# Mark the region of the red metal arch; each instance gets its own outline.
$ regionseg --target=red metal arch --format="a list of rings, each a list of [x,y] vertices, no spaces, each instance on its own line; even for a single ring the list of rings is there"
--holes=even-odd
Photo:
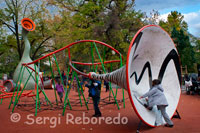
[[[75,42],[74,42],[62,48],[48,54],[40,58],[33,61],[34,62],[26,63],[21,64],[24,65],[30,65],[35,63],[45,58],[50,56],[63,50],[69,48],[74,45],[76,44],[80,44],[84,42],[93,42],[98,44],[103,45],[111,49],[117,53],[118,54],[122,56],[122,60],[123,58],[123,57],[121,53],[117,50],[111,46],[103,42],[102,42],[95,40],[83,40]]]

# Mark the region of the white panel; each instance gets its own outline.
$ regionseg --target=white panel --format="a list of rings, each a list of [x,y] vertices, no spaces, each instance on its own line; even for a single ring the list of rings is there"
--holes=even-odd
[[[130,89],[131,96],[133,103],[133,105],[137,112],[140,118],[145,121],[147,125],[154,126],[155,123],[157,108],[154,108],[151,112],[147,109],[139,102],[138,101],[135,96],[139,97],[148,92],[150,88],[149,81],[149,74],[148,69],[146,69],[141,80],[139,84],[136,84],[135,80],[136,82],[135,76],[130,77],[135,71],[137,74],[137,80],[139,77],[144,67],[145,63],[149,62],[149,63],[151,67],[152,76],[152,80],[157,79],[162,65],[167,56],[170,52],[172,49],[176,50],[174,44],[168,34],[160,28],[156,26],[145,27],[141,32],[142,32],[142,36],[140,40],[136,50],[135,51],[136,43],[135,45],[134,43],[129,56],[128,71],[128,77],[129,77],[128,81],[130,86],[127,87]],[[162,84],[164,89],[164,93],[166,97],[169,104],[167,108],[167,112],[171,118],[175,111],[179,100],[180,94],[180,86],[177,74],[173,60],[172,60],[167,64],[162,81]]]

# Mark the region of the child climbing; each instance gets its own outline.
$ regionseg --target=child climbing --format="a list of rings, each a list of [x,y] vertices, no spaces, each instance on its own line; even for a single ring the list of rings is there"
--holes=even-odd
[[[152,81],[152,88],[146,93],[142,96],[141,95],[140,99],[147,97],[148,97],[148,107],[146,108],[151,108],[155,105],[157,105],[158,110],[160,110],[163,117],[167,124],[164,125],[167,127],[173,127],[174,124],[173,123],[170,119],[167,113],[166,112],[166,108],[168,105],[168,103],[164,94],[164,89],[162,88],[160,80],[156,79]]]

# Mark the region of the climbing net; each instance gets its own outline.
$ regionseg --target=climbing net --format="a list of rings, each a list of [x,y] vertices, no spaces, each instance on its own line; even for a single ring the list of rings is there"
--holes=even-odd
[[[11,98],[9,106],[10,109],[12,102],[13,106],[12,112],[13,112],[21,97],[33,97],[35,101],[35,116],[37,116],[38,108],[41,109],[40,92],[44,95],[46,103],[51,106],[53,106],[53,104],[46,95],[44,90],[45,86],[45,82],[40,74],[41,62],[47,64],[48,68],[51,78],[50,78],[55,97],[56,104],[58,104],[55,79],[60,78],[65,91],[64,98],[64,105],[62,114],[64,115],[67,105],[68,105],[71,110],[72,106],[69,98],[69,94],[72,86],[73,80],[76,79],[77,85],[77,90],[81,106],[82,106],[82,102],[81,97],[83,98],[85,105],[88,111],[88,104],[85,97],[83,92],[84,90],[78,75],[81,75],[85,77],[89,77],[89,75],[86,71],[82,72],[84,70],[91,72],[91,71],[96,72],[100,69],[102,69],[103,73],[107,73],[106,67],[110,66],[110,71],[114,70],[113,69],[113,63],[119,63],[122,68],[122,61],[123,57],[122,57],[121,53],[109,45],[105,43],[99,41],[93,40],[81,40],[83,41],[78,41],[70,44],[60,49],[50,53],[32,62],[22,64],[21,66],[20,73],[17,80],[18,84],[14,87],[13,92],[5,92],[5,88],[1,89],[0,94],[1,103],[4,98]],[[117,94],[117,88],[115,94],[113,90],[110,81],[109,84],[109,102],[112,94],[113,99],[119,109],[117,98],[116,100]],[[35,82],[35,88],[32,90],[24,90],[30,78],[33,78]],[[22,82],[22,78],[25,70],[29,71],[29,76],[27,80],[23,86],[20,86]],[[113,51],[111,52],[118,54],[111,60],[106,61],[106,55],[108,51]],[[66,82],[63,78],[60,67],[62,62],[65,62],[63,68],[68,70],[65,72],[66,78]],[[77,61],[77,58],[72,55],[77,55],[81,56],[79,60],[83,60],[84,62]],[[125,109],[124,88],[123,91],[123,104]],[[76,47],[80,47],[83,48],[82,51],[77,51]],[[59,57],[62,52],[68,56]],[[90,53],[84,49],[86,48],[90,48]],[[84,56],[80,53],[78,52],[82,52]],[[80,45],[74,45],[78,43]],[[90,55],[91,59],[88,59]],[[71,82],[67,82],[71,79]],[[100,56],[103,55],[103,58]],[[113,54],[109,55],[110,56]],[[57,76],[56,74],[57,71]]]

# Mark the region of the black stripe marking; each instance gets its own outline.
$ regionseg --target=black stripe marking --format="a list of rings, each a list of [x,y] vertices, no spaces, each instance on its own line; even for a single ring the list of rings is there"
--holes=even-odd
[[[169,53],[164,60],[164,61],[161,66],[161,68],[159,72],[158,79],[162,82],[163,77],[166,70],[166,68],[170,61],[173,60],[174,62],[178,77],[179,81],[179,84],[181,84],[181,70],[179,62],[179,57],[177,53],[173,48]],[[137,73],[134,71],[131,75],[130,77],[131,79],[134,74],[135,76],[135,81],[137,85],[139,84],[143,76],[146,69],[148,69],[149,77],[149,84],[151,88],[152,86],[152,75],[151,66],[149,62],[147,61],[143,68],[143,69],[139,77],[139,79],[137,79]]]

